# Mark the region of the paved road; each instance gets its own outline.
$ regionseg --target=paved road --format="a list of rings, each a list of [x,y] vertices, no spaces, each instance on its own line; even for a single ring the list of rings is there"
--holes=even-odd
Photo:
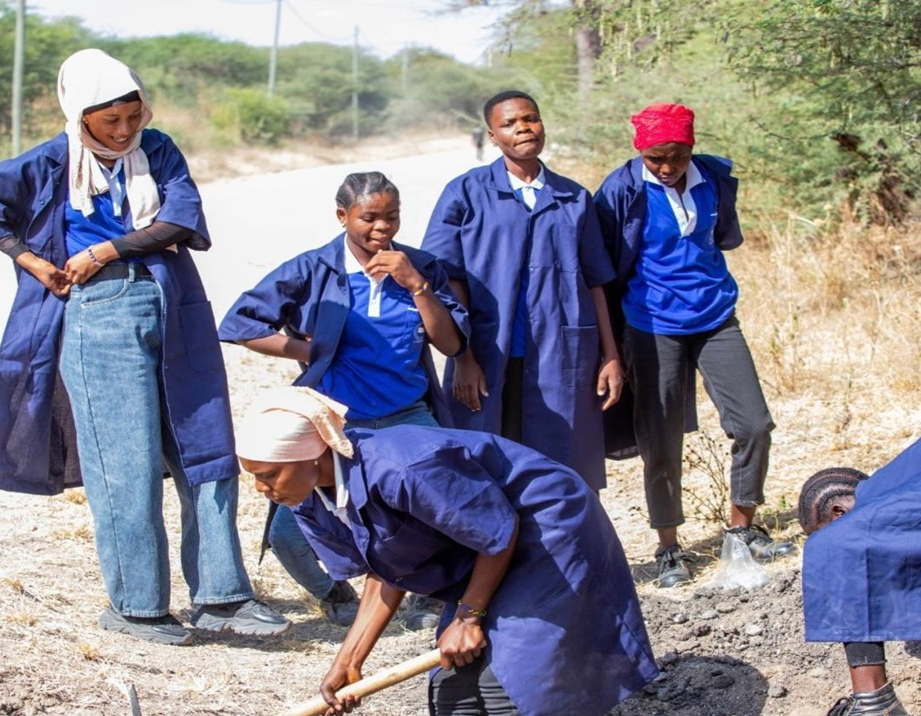
[[[401,190],[402,226],[396,240],[411,245],[419,245],[431,211],[446,182],[476,164],[471,146],[457,150],[404,158],[328,166],[214,182],[200,187],[214,245],[209,252],[194,253],[218,322],[236,297],[282,261],[303,251],[326,243],[341,231],[335,216],[335,194],[344,177],[350,172],[376,170],[385,172]],[[7,260],[0,262],[0,330],[4,327],[15,290],[13,270]]]

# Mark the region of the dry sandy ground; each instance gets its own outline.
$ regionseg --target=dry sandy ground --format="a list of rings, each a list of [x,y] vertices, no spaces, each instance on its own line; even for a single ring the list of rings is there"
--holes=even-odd
[[[260,566],[256,562],[265,504],[244,479],[239,523],[247,564],[260,596],[293,619],[295,630],[273,640],[199,634],[193,647],[181,648],[151,645],[97,629],[94,622],[107,603],[97,571],[90,515],[80,490],[50,499],[0,493],[0,715],[30,716],[34,714],[124,716],[132,713],[127,692],[133,686],[143,716],[275,716],[312,696],[345,631],[326,622],[315,603],[290,581],[270,555]],[[700,553],[696,583],[664,593],[650,584],[654,542],[645,522],[639,461],[610,463],[610,487],[601,494],[634,568],[662,678],[613,712],[625,716],[661,714],[688,716],[819,716],[848,688],[839,647],[803,644],[798,555],[768,567],[772,582],[761,590],[741,593],[708,590],[719,548],[719,529],[705,504],[722,498],[711,476],[720,473],[729,456],[712,409],[704,408],[702,433],[688,441],[699,458],[690,460],[687,505],[691,518],[683,530],[686,546]],[[329,240],[337,231],[332,197],[347,171],[376,168],[387,172],[403,190],[404,223],[398,239],[418,244],[431,207],[445,182],[473,164],[472,148],[460,138],[411,157],[376,154],[374,160],[213,182],[202,187],[216,247],[198,260],[219,318],[237,295],[284,258]],[[848,368],[848,400],[844,408],[834,390],[811,385],[809,376],[842,370],[837,353],[826,348],[851,328],[830,327],[816,335],[797,391],[784,390],[769,367],[762,376],[778,427],[765,518],[776,532],[801,541],[793,512],[798,486],[813,470],[832,464],[853,464],[868,470],[892,456],[912,435],[919,421],[915,397],[874,389],[885,378],[866,368]],[[290,381],[291,367],[231,346],[224,349],[237,414],[262,387]],[[425,680],[420,677],[365,700],[363,713],[406,716],[427,714]],[[391,626],[367,664],[367,674],[433,647],[433,637]],[[914,682],[921,645],[892,645],[891,672],[905,703],[921,710],[921,690]],[[181,574],[174,575],[173,613],[185,620],[190,610]],[[770,364],[768,338],[752,340],[758,365]],[[170,494],[166,508],[171,536],[178,535],[177,502]],[[761,306],[743,304],[741,312],[757,332]],[[743,289],[759,275],[753,264],[736,269]],[[0,281],[1,314],[6,315],[10,281]],[[173,543],[173,563],[178,570],[178,550]]]

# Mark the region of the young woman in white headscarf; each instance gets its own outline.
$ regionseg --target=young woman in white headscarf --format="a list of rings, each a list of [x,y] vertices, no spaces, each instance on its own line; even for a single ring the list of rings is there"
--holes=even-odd
[[[18,287],[0,349],[0,489],[37,494],[55,494],[82,481],[93,516],[99,562],[110,604],[98,620],[101,627],[158,643],[187,644],[192,634],[170,614],[170,568],[162,509],[164,465],[172,477],[182,505],[182,568],[194,606],[191,623],[199,628],[271,635],[290,628],[290,622],[256,600],[243,564],[236,524],[238,477],[226,379],[212,312],[189,250],[207,250],[211,245],[198,192],[181,152],[166,134],[146,127],[153,116],[143,84],[128,67],[100,50],[87,49],[70,56],[59,69],[58,97],[66,119],[65,132],[14,159],[0,163],[0,249],[15,261]]]

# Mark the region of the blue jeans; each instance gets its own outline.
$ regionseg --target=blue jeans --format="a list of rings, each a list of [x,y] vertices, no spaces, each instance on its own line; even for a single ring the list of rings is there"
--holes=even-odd
[[[170,472],[180,500],[182,529],[181,564],[193,604],[229,603],[251,598],[254,594],[243,564],[236,522],[239,481],[233,478],[191,486],[178,460],[178,454],[161,400],[159,369],[162,338],[162,292],[151,277],[136,277],[133,266],[127,279],[91,280],[86,285],[73,287],[65,311],[60,370],[73,410],[83,482],[94,522],[100,568],[112,607],[121,614],[137,617],[158,617],[169,613],[170,571],[167,536],[162,512],[164,464]]]
[[[273,553],[291,577],[314,597],[321,600],[333,590],[334,582],[320,566],[310,545],[298,526],[291,510],[283,505],[279,505],[276,511],[270,527],[269,540]],[[376,429],[401,424],[408,424],[439,427],[427,405],[420,401],[405,409],[379,419],[357,420],[347,420],[347,426]]]

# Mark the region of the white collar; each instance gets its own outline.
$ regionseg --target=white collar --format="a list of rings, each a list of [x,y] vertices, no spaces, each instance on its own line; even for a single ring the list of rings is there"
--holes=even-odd
[[[345,524],[349,524],[347,511],[347,507],[349,500],[349,493],[344,481],[343,474],[338,454],[334,452],[332,456],[333,460],[336,495],[336,502],[334,506],[321,487],[314,488],[314,491],[320,499],[324,506]]]
[[[375,281],[370,275],[366,273],[363,267],[353,252],[347,237],[343,237],[344,245],[344,257],[345,269],[347,274],[361,273],[373,282],[380,283],[380,281]]]
[[[692,158],[689,164],[686,173],[687,180],[686,181],[685,191],[688,191],[698,184],[704,183],[705,180]],[[644,163],[642,166],[642,177],[644,181],[661,186],[667,190],[676,191],[676,190],[661,183],[648,169]]]
[[[512,190],[516,190],[520,188],[529,187],[536,191],[542,189],[545,183],[545,173],[543,165],[541,163],[539,173],[532,182],[526,183],[512,173],[511,172],[507,172]]]

